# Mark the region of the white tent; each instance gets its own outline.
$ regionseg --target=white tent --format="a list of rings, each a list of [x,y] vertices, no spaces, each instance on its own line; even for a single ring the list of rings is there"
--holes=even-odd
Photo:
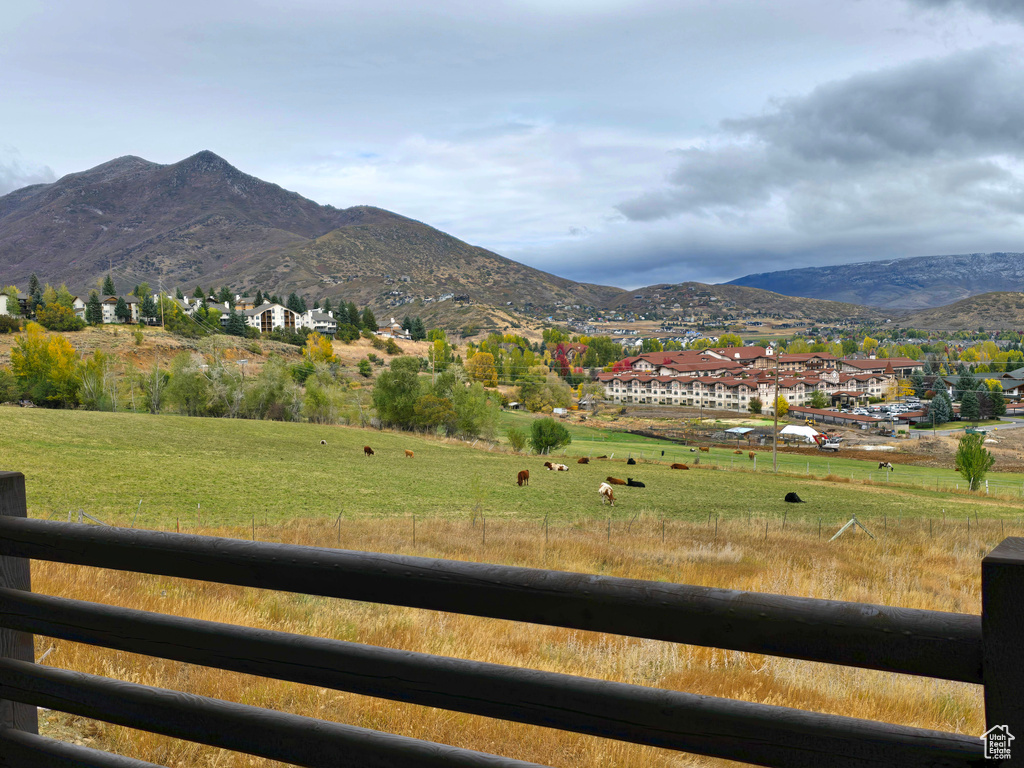
[[[815,442],[814,438],[820,433],[813,428],[808,426],[788,425],[779,432],[780,436],[785,437],[791,436],[804,438],[806,442],[811,443]]]

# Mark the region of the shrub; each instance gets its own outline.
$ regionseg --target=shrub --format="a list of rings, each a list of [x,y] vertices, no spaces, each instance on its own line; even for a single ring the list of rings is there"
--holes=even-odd
[[[47,306],[39,308],[36,313],[37,321],[48,330],[60,332],[81,330],[86,327],[85,321],[76,316],[72,310],[62,305],[54,303]]]
[[[543,453],[571,443],[571,435],[566,427],[551,418],[536,419],[531,425],[530,444],[537,454]]]
[[[372,372],[372,367],[370,362],[367,358],[363,360],[359,361],[358,366],[359,373],[363,376],[367,378],[371,376]]]
[[[402,348],[397,344],[393,338],[391,339],[387,339],[384,350],[387,354],[392,355],[400,355],[404,354]]]
[[[21,321],[19,318],[8,315],[0,315],[0,333],[7,333],[16,332],[21,329]]]
[[[140,346],[144,339],[144,335],[142,330],[136,329],[133,333],[134,338],[136,346]]]
[[[520,453],[527,443],[528,437],[525,431],[517,427],[513,427],[508,430],[507,437],[510,445],[516,453]]]

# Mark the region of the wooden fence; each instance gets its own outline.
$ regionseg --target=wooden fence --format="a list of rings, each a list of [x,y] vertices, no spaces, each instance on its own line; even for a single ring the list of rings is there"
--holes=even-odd
[[[528,766],[526,762],[315,719],[38,665],[33,657],[33,634],[377,697],[767,766],[965,766],[985,763],[980,735],[952,734],[853,718],[255,629],[34,594],[30,588],[29,562],[36,559],[558,626],[983,684],[987,726],[1007,726],[1011,734],[1024,735],[1024,609],[1024,538],[1006,538],[982,563],[983,616],[764,594],[562,572],[27,519],[23,475],[0,472],[0,766],[146,766],[152,764],[37,736],[36,707],[43,707],[303,766]]]

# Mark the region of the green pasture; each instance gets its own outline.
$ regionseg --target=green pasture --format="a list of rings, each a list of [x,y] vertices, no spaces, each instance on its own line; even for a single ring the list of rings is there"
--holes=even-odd
[[[710,516],[823,518],[826,525],[845,522],[853,512],[862,520],[886,517],[1019,518],[1024,507],[1012,500],[953,494],[922,487],[897,487],[829,482],[796,474],[715,471],[707,467],[716,461],[725,468],[732,456],[725,450],[703,455],[700,470],[671,470],[668,461],[692,456],[684,446],[656,462],[647,459],[651,442],[623,434],[605,444],[643,449],[645,458],[633,467],[625,464],[625,454],[615,449],[616,458],[579,466],[569,455],[569,473],[545,471],[542,457],[510,454],[487,445],[428,439],[409,433],[382,432],[335,426],[135,414],[4,408],[0,410],[0,468],[25,473],[31,516],[66,520],[68,511],[81,509],[107,523],[130,525],[138,508],[137,527],[189,529],[199,521],[203,526],[261,521],[273,523],[302,517],[407,516],[467,518],[479,513],[490,519],[549,519],[554,524],[597,518],[632,519],[636,516],[703,521]],[[614,511],[601,504],[596,487],[607,475],[642,480],[647,488],[617,487]],[[519,488],[514,479],[521,468],[531,471],[530,486]],[[791,490],[809,503],[791,506],[782,499]],[[569,446],[572,451],[587,453],[584,439]],[[365,458],[362,446],[371,445],[376,455]],[[857,462],[832,458],[840,466]],[[415,458],[406,458],[405,449],[414,450]]]
[[[555,451],[552,456],[575,460],[575,457],[607,455],[616,460],[630,458],[692,464],[699,457],[701,465],[747,472],[775,472],[770,446],[750,446],[742,439],[730,448],[712,447],[709,453],[691,451],[689,446],[612,430],[566,423],[574,441],[569,446]],[[897,452],[877,451],[877,461],[846,458],[840,453],[822,452],[807,444],[795,442],[791,445],[802,447],[800,453],[780,452],[776,458],[778,472],[823,478],[830,475],[852,480],[914,485],[935,491],[947,491],[965,487],[963,477],[951,469],[903,465]],[[989,490],[991,494],[1019,496],[1024,503],[1024,474],[998,472],[998,464],[989,476]],[[528,431],[533,415],[504,413],[502,422],[503,432],[514,424]],[[887,461],[894,465],[894,471],[878,470],[878,464]],[[907,441],[908,449],[913,450],[915,437]],[[756,455],[756,461],[749,460],[748,454],[753,449]]]

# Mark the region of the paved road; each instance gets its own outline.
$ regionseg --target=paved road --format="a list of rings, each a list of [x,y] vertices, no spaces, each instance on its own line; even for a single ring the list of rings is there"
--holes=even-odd
[[[969,423],[960,422],[956,422],[957,426],[953,428],[922,431],[910,430],[910,434],[912,438],[920,439],[925,438],[930,435],[952,435],[958,433],[962,433],[966,428],[970,426]],[[1010,418],[1004,417],[998,425],[983,427],[986,431],[991,432],[994,430],[999,431],[1024,427],[1024,418]]]

